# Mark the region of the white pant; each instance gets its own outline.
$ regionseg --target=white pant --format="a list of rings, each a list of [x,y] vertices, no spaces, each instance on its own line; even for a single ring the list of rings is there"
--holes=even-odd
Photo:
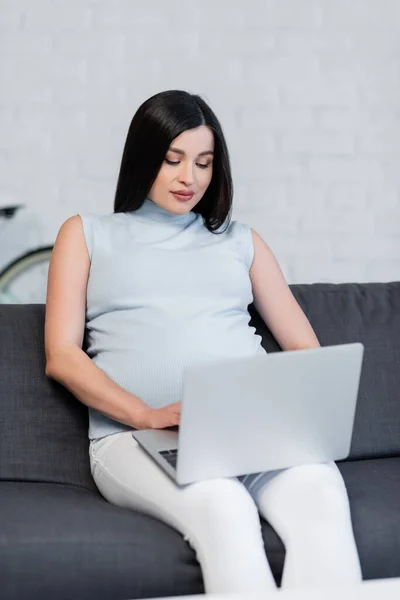
[[[246,488],[246,478],[242,482],[235,478],[207,480],[186,486],[177,486],[141,448],[129,431],[108,436],[90,443],[90,456],[92,475],[101,493],[110,503],[142,512],[159,519],[179,531],[193,548],[201,566],[206,593],[239,592],[263,592],[276,587],[266,556],[262,537],[259,513],[271,524],[283,541],[286,551],[282,587],[311,587],[339,585],[360,582],[362,578],[357,551],[353,535],[347,493],[341,474],[334,463],[310,465],[266,473]]]

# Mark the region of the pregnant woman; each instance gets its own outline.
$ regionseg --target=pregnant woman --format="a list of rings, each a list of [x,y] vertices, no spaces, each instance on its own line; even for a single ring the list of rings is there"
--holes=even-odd
[[[113,504],[152,515],[175,528],[194,549],[202,570],[206,592],[266,592],[275,588],[261,535],[260,515],[267,519],[281,537],[286,549],[282,587],[300,587],[354,584],[362,579],[352,528],[348,497],[342,477],[334,463],[310,465],[234,478],[206,480],[180,488],[145,454],[131,435],[133,429],[163,428],[179,424],[183,369],[187,365],[210,359],[253,355],[264,352],[260,338],[249,324],[248,306],[252,301],[283,350],[319,347],[316,335],[289,288],[271,249],[258,233],[240,221],[231,221],[233,191],[229,154],[221,126],[214,112],[200,96],[175,89],[152,96],[139,107],[131,122],[123,152],[112,214],[97,215],[84,213],[67,218],[58,232],[49,269],[45,325],[46,373],[69,389],[89,410],[90,463],[93,477],[102,495]],[[85,332],[88,340],[87,354],[81,349]],[[232,411],[246,411],[245,399],[242,406],[232,406]],[[242,152],[255,152],[255,148],[242,148]],[[267,198],[255,199],[261,205]]]

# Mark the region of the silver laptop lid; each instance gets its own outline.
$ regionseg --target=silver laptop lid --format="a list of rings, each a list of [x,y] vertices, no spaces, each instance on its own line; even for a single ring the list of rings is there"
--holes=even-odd
[[[190,366],[185,370],[183,382],[183,395],[177,470],[177,481],[182,484],[204,478],[224,477],[288,467],[308,463],[344,459],[349,454],[364,348],[360,342],[312,349],[279,352],[251,357],[212,361]]]

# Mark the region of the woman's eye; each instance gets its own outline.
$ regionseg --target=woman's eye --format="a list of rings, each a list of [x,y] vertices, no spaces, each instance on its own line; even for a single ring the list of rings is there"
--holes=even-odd
[[[176,161],[176,162],[165,159],[166,162],[170,165],[178,165],[180,161]],[[199,168],[205,169],[209,167],[210,165],[210,163],[206,165],[196,163]]]

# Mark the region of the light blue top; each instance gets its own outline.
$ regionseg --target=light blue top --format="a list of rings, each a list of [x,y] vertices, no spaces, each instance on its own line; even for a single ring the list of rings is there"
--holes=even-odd
[[[86,325],[88,338],[87,354],[115,382],[155,409],[181,400],[183,367],[196,362],[231,357],[248,356],[263,352],[261,338],[249,324],[248,306],[253,300],[249,270],[255,253],[249,226],[233,219],[225,232],[226,223],[219,229],[225,233],[215,234],[208,231],[201,216],[192,212],[180,215],[166,211],[147,198],[138,211],[104,215],[80,214],[91,262],[87,291]],[[94,409],[89,408],[89,438],[94,439],[131,428],[107,417]]]

